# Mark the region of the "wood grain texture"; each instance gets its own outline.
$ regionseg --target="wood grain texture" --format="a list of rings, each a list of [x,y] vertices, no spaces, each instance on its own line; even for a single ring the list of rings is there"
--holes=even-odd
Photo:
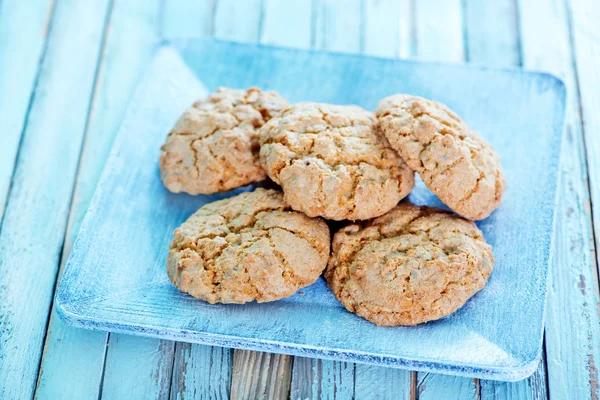
[[[48,45],[24,134],[0,236],[0,344],[0,383],[0,398],[32,398],[34,390],[65,230],[79,156],[104,32],[108,1],[77,2],[73,1],[62,1],[57,3],[49,32]]]
[[[355,364],[355,399],[377,399],[382,400],[405,399],[411,398],[411,372],[404,370]]]
[[[199,37],[213,34],[214,28],[213,24],[216,0],[203,0],[199,1],[179,0],[164,0],[162,16],[163,20],[161,35],[167,38],[176,38]]]
[[[104,379],[101,391],[102,399],[111,400],[119,400],[124,399],[133,400],[137,399],[142,400],[148,399],[167,400],[170,396],[170,390],[174,342],[158,340],[127,335],[111,335],[109,351],[107,355]]]
[[[595,234],[596,254],[596,266],[600,266],[600,254],[598,250],[600,246],[600,76],[598,70],[600,63],[600,27],[598,23],[600,16],[600,3],[594,0],[570,0],[572,38],[573,38],[581,104],[589,178]],[[598,381],[594,384],[598,387]]]
[[[415,44],[415,55],[418,59],[433,61],[458,62],[464,62],[465,56],[463,34],[463,12],[461,0],[420,0],[415,2],[415,17],[414,26],[415,36],[414,40]]]
[[[220,39],[254,43],[260,40],[262,9],[262,0],[219,0],[216,4],[214,27],[214,36]]]
[[[322,0],[316,2],[313,12],[314,36],[314,48],[332,51],[338,51],[352,53],[357,53],[361,51],[362,39],[362,2],[359,0]]]
[[[50,0],[38,0],[26,3],[18,0],[7,0],[0,3],[0,89],[0,129],[1,135],[0,156],[0,221],[1,221],[24,125],[34,86],[35,80],[39,70],[39,62],[44,53],[48,27],[53,11],[54,2]]]
[[[428,400],[449,399],[465,400],[478,398],[479,392],[479,380],[473,379],[428,373],[419,373],[416,391],[418,400]]]
[[[363,21],[364,27],[362,49],[365,54],[377,56],[390,57],[409,57],[414,53],[413,20],[413,1],[409,0],[386,0],[372,1],[368,0],[363,2]]]
[[[466,57],[467,61],[479,64],[499,67],[520,65],[520,53],[517,10],[515,0],[496,0],[492,2],[486,2],[478,0],[465,0],[465,21],[467,46],[466,51]]]
[[[159,0],[116,0],[113,4],[96,82],[87,130],[81,156],[64,245],[61,269],[69,254],[88,206],[126,108],[135,87],[139,75],[151,57],[153,47],[157,41]],[[107,333],[77,329],[66,325],[52,310],[36,393],[38,399],[49,399],[62,397],[77,399],[97,399],[99,394],[108,337]]]
[[[197,399],[229,399],[231,384],[232,362],[231,358],[233,352],[229,349],[213,346],[208,346],[185,343],[176,343],[175,357],[172,378],[171,394],[170,398],[174,400]]]
[[[291,388],[291,399],[303,400],[318,399],[352,399],[354,396],[354,364],[349,363],[300,357],[295,357],[293,364]]]
[[[556,226],[555,249],[547,304],[546,353],[548,369],[549,394],[552,399],[599,398],[597,363],[600,358],[600,318],[598,314],[598,283],[596,269],[594,265],[594,252],[587,170],[576,77],[573,65],[573,53],[571,48],[567,9],[563,1],[519,0],[521,42],[524,66],[529,69],[547,70],[561,77],[567,86],[567,113],[565,135],[563,141]]]
[[[261,36],[260,40],[262,44],[287,46],[297,48],[310,48],[313,42],[312,1],[302,0],[288,0],[284,2],[277,0],[264,0],[264,6],[262,23],[263,23]]]
[[[254,399],[287,399],[290,393],[291,367],[293,357],[286,355],[240,350],[235,350],[234,355],[231,392],[231,399],[235,400]]]
[[[543,400],[548,399],[545,362],[545,358],[542,358],[539,368],[535,371],[533,375],[527,379],[519,382],[505,382],[485,380],[480,380],[480,394],[479,398],[483,400],[502,400],[506,399],[533,400]]]

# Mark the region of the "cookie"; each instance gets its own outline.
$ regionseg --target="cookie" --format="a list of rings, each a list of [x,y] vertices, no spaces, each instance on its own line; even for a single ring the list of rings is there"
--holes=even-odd
[[[299,289],[315,282],[326,266],[330,249],[330,234],[327,224],[320,219],[312,219],[301,213],[293,211],[284,203],[281,191],[259,189],[205,205],[174,231],[174,238],[170,246],[167,262],[167,271],[171,282],[184,292],[213,304],[218,302],[225,303],[267,302],[291,296]]]
[[[409,95],[395,95],[383,99],[378,105],[376,114],[383,131],[394,149],[396,149],[409,166],[419,174],[428,188],[443,202],[463,217],[473,220],[479,220],[487,217],[499,206],[506,184],[499,158],[488,143],[470,129],[463,120],[447,107],[441,103]]]
[[[314,103],[299,103],[284,110],[282,114],[266,123],[260,131],[260,160],[269,177],[282,187],[285,201],[295,210],[301,211],[312,217],[321,216],[331,220],[356,219],[366,219],[378,216],[388,211],[410,192],[414,185],[414,174],[391,147],[381,131],[373,114],[357,106],[342,106]]]
[[[258,130],[267,121],[288,105],[287,101],[275,92],[251,88],[247,90],[236,90],[220,87],[215,93],[193,104],[178,120],[166,139],[160,158],[160,174],[165,187],[173,193],[185,192],[191,194],[209,194],[226,191],[265,179],[266,175],[260,164],[258,156],[259,149]]]
[[[467,300],[484,287],[492,271],[494,260],[491,248],[485,241],[481,232],[474,223],[450,213],[439,209],[415,206],[409,203],[402,203],[386,214],[372,221],[361,224],[353,224],[343,228],[334,235],[332,253],[325,275],[328,285],[340,302],[350,311],[380,326],[413,325],[441,318],[451,314],[464,305]]]

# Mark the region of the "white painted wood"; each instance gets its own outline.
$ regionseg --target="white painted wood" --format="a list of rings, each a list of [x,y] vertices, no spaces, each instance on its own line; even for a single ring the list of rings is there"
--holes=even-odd
[[[214,27],[214,36],[219,39],[253,43],[259,41],[260,36],[262,9],[262,0],[219,0],[216,4]]]
[[[518,24],[518,18],[515,0],[496,0],[489,2],[478,0],[465,0],[465,17],[467,54],[466,61],[488,66],[520,66],[520,54]]]
[[[323,0],[315,2],[315,9],[313,13],[313,23],[315,27],[315,34],[314,47],[318,49],[353,53],[357,53],[361,51],[362,36],[363,31],[362,26],[363,21],[362,16],[362,4],[361,0]]]
[[[86,125],[89,105],[96,76],[96,69],[104,35],[108,1],[62,1],[57,3],[49,30],[48,45],[27,123],[0,234],[0,370],[0,399],[29,398],[33,396],[65,230],[80,151]]]
[[[420,0],[415,2],[415,55],[418,59],[433,61],[458,62],[464,62],[465,56],[463,34],[463,17],[462,4],[461,0]]]
[[[565,136],[563,141],[556,226],[555,251],[547,304],[546,351],[548,370],[549,394],[551,399],[593,398],[599,396],[596,360],[600,360],[600,325],[597,272],[595,264],[588,178],[576,77],[573,62],[567,9],[563,1],[519,0],[521,43],[524,68],[550,71],[563,79],[567,87],[567,111]]]
[[[384,0],[372,1],[368,0],[364,1],[363,10],[364,29],[362,49],[364,54],[387,57],[408,57],[412,56],[414,52],[413,22],[413,2],[410,0]]]
[[[113,4],[102,55],[99,64],[99,71],[90,112],[88,125],[80,161],[63,250],[61,268],[69,254],[88,206],[126,108],[140,74],[144,70],[158,39],[159,13],[160,0],[117,0]],[[75,399],[97,399],[99,394],[108,337],[107,333],[79,329],[67,326],[52,310],[36,392],[36,397],[40,399],[66,398]]]
[[[262,25],[261,43],[269,45],[279,45],[300,48],[311,48],[313,33],[312,10],[313,1],[301,0],[288,0],[284,2],[277,0],[264,0],[265,4],[263,14]]]

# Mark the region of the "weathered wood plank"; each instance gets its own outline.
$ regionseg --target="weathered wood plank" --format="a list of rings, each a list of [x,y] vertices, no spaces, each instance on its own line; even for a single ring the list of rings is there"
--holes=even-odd
[[[362,49],[365,54],[378,56],[391,57],[408,57],[414,54],[413,15],[413,2],[410,0],[381,0],[379,1],[365,1],[363,11],[364,27]]]
[[[18,0],[0,2],[0,89],[0,130],[2,138],[2,144],[0,148],[0,222],[2,217],[17,154],[35,80],[38,73],[40,59],[43,55],[51,16],[54,4],[52,0],[38,0],[26,3]]]
[[[463,400],[478,398],[479,390],[479,381],[475,379],[428,373],[419,373],[416,392],[418,400],[458,399]]]
[[[310,48],[313,42],[312,1],[300,0],[289,0],[284,2],[277,0],[265,0],[261,32],[261,43],[269,45],[279,45],[300,48]]]
[[[484,2],[477,0],[465,0],[465,13],[466,36],[467,43],[466,56],[467,61],[490,66],[520,66],[520,53],[518,31],[518,18],[515,0],[496,0],[492,2]]]
[[[220,39],[253,43],[259,41],[260,37],[260,33],[262,9],[262,0],[219,0],[216,5],[214,28],[214,36]]]
[[[594,250],[586,162],[576,78],[574,71],[567,10],[563,1],[519,0],[521,43],[524,66],[529,69],[547,70],[561,77],[567,86],[567,105],[566,130],[563,142],[559,184],[554,259],[551,268],[551,278],[547,308],[546,351],[548,370],[549,394],[552,399],[591,398],[599,396],[596,360],[600,360],[600,317],[598,313],[598,283],[594,260]]]
[[[123,335],[111,335],[109,351],[107,355],[103,386],[101,390],[102,399],[113,400],[127,399],[131,400],[138,399],[142,400],[149,399],[169,399],[174,345],[172,341],[158,341],[154,339]]]
[[[231,392],[231,399],[284,399],[289,398],[292,357],[286,355],[240,350],[235,350],[234,355]]]
[[[354,364],[349,363],[300,357],[294,357],[292,376],[291,399],[305,400],[306,399],[352,399],[354,396]]]
[[[335,51],[357,53],[361,51],[362,33],[362,29],[359,29],[362,23],[361,0],[323,0],[316,2],[313,14],[313,20],[315,36],[314,43],[314,48]]]
[[[231,382],[232,351],[229,349],[185,343],[177,343],[173,370],[171,392],[170,398],[174,400],[195,399],[228,399],[230,394]]]
[[[26,126],[0,236],[0,319],[0,383],[0,398],[31,398],[33,395],[66,225],[80,151],[88,114],[105,27],[108,0],[84,2],[62,1],[57,3],[49,32],[47,49]]]
[[[593,217],[595,233],[597,265],[600,265],[600,254],[598,250],[600,246],[600,94],[600,77],[597,69],[600,64],[600,28],[598,22],[600,18],[600,4],[593,0],[571,0],[572,19],[571,23],[575,54],[575,64],[577,69],[586,147],[590,189],[591,193]]]
[[[397,369],[371,366],[355,364],[355,399],[377,399],[384,400],[407,399],[411,398],[411,372]]]
[[[463,17],[461,0],[420,0],[415,3],[415,54],[419,59],[435,61],[456,62],[464,62],[465,56],[463,34]]]
[[[151,57],[152,50],[157,39],[160,0],[116,0],[112,8],[97,80],[75,188],[63,251],[63,263],[66,261],[94,191],[101,172],[138,77]],[[107,340],[107,333],[82,330],[67,326],[52,311],[36,393],[38,399],[66,398],[81,399],[98,399],[105,358]]]
[[[213,18],[215,10],[215,0],[190,1],[188,0],[164,0],[163,11],[163,22],[161,34],[167,38],[175,38],[198,37],[211,35],[214,29],[213,22]]]

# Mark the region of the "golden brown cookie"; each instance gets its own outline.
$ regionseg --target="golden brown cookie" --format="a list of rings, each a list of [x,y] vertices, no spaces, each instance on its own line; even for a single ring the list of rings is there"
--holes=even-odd
[[[285,109],[281,115],[270,120],[260,131],[260,159],[269,177],[282,186],[285,201],[294,209],[313,217],[320,216],[333,220],[352,219],[366,219],[381,215],[393,207],[410,192],[414,185],[414,174],[391,147],[379,127],[373,114],[357,106],[342,106],[314,103],[300,103]]]
[[[259,162],[258,129],[267,121],[287,106],[288,102],[275,92],[251,88],[247,90],[236,90],[220,87],[216,92],[204,99],[198,101],[181,116],[168,136],[162,148],[160,159],[161,178],[165,186],[173,193],[208,194],[227,191],[245,185],[263,180],[266,176]]]
[[[412,325],[438,319],[455,312],[471,297],[484,287],[492,271],[494,260],[490,246],[474,223],[439,209],[415,206],[409,203],[402,203],[383,216],[363,224],[355,224],[344,227],[334,235],[332,254],[325,275],[328,285],[341,303],[350,311],[378,325],[386,326]]]
[[[167,269],[170,280],[181,290],[210,303],[244,303],[253,301],[266,302],[291,296],[299,289],[315,282],[326,266],[330,249],[330,234],[327,224],[320,219],[312,219],[301,213],[293,211],[283,202],[283,195],[278,191],[259,188],[253,191],[205,205],[174,231],[174,238],[171,244],[167,261]]]
[[[398,151],[409,167],[418,172],[426,185],[443,202],[463,217],[475,220],[485,219],[499,206],[506,184],[499,158],[488,143],[470,129],[463,120],[447,107],[441,103],[414,96],[399,94],[382,99],[377,107],[376,114],[383,131],[394,149]]]

